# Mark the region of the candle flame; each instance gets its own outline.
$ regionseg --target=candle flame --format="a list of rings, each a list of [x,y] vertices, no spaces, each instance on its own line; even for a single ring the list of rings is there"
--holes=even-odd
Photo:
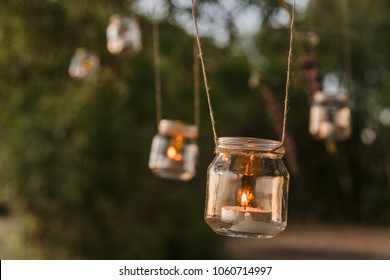
[[[169,146],[167,150],[167,156],[168,158],[173,160],[178,161],[182,160],[182,156],[174,146]]]
[[[181,161],[182,159],[182,155],[180,150],[182,149],[183,145],[183,138],[180,134],[179,136],[175,137],[168,147],[166,153],[167,157],[170,159],[177,161]]]
[[[90,61],[88,60],[83,60],[81,64],[81,68],[84,68],[82,69],[86,71],[90,70],[91,66],[92,66]]]
[[[238,195],[237,199],[239,204],[246,209],[246,207],[251,206],[255,198],[253,193],[249,189],[245,188],[246,189],[242,189]]]
[[[243,207],[247,207],[248,205],[248,201],[247,196],[245,192],[243,192],[241,198],[241,206]]]

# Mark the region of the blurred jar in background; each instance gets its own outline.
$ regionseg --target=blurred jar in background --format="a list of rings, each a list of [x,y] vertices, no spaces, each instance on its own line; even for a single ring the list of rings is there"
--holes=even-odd
[[[315,138],[323,140],[327,139],[334,140],[345,140],[349,138],[352,132],[351,119],[351,110],[347,96],[342,92],[336,95],[327,95],[321,91],[317,91],[313,96],[312,103],[310,107],[310,112],[309,131]]]
[[[107,48],[110,53],[115,54],[133,55],[139,52],[142,48],[141,31],[138,23],[136,19],[132,17],[118,15],[114,15],[110,17],[109,24],[106,31],[107,41]]]
[[[78,48],[75,52],[74,56],[72,57],[68,71],[69,75],[73,78],[80,79],[92,79],[96,78],[99,71],[100,61],[98,57],[93,53],[86,50],[82,48]]]
[[[154,136],[152,143],[149,161],[149,167],[153,173],[160,177],[170,179],[186,181],[191,179],[195,176],[198,153],[198,146],[196,140],[198,136],[198,129],[195,125],[191,125],[178,121],[164,119],[160,121],[158,128],[158,134]]]

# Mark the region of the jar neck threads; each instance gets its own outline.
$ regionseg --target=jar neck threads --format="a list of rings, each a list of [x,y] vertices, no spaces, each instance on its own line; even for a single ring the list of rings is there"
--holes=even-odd
[[[235,154],[260,154],[269,153],[274,155],[278,157],[283,157],[285,151],[284,147],[280,141],[247,137],[219,137],[217,142],[216,153]]]
[[[158,129],[159,133],[164,134],[175,136],[180,135],[187,138],[197,138],[198,136],[198,129],[196,125],[190,125],[178,120],[172,120],[164,119],[159,122]]]

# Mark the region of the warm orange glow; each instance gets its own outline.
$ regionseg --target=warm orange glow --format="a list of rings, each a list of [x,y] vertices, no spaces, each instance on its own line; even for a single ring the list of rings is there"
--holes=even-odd
[[[251,190],[247,189],[249,188],[244,187],[238,194],[237,198],[239,205],[240,205],[245,208],[250,206],[255,199],[254,195]]]
[[[241,198],[241,206],[243,207],[247,207],[248,205],[248,201],[247,196],[245,192],[243,192]]]
[[[91,64],[90,61],[86,60],[83,60],[81,64],[81,68],[82,68],[87,71],[91,68]]]
[[[182,156],[174,146],[169,146],[167,150],[167,154],[166,152],[168,158],[173,160],[178,161],[182,160]]]
[[[167,149],[166,154],[169,159],[177,161],[181,161],[182,159],[181,149],[183,148],[183,138],[180,134],[173,139]]]

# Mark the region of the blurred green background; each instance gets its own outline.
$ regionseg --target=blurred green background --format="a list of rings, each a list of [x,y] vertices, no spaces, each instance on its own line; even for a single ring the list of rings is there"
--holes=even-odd
[[[159,20],[164,118],[193,122],[193,37],[190,0],[82,0],[0,0],[0,258],[143,259],[205,259],[237,257],[226,246],[227,238],[214,234],[203,220],[203,214],[207,168],[213,157],[213,141],[205,94],[202,85],[198,175],[190,182],[167,181],[153,176],[147,167],[151,140],[156,133],[152,39],[152,20]],[[288,119],[289,141],[286,163],[291,173],[289,209],[289,225],[306,223],[389,227],[390,223],[390,96],[390,72],[389,1],[346,0],[349,17],[353,90],[351,96],[353,115],[353,134],[347,142],[336,143],[336,151],[331,145],[312,139],[308,132],[308,115],[307,88],[300,67],[300,56],[303,50],[315,48],[320,74],[344,71],[342,0],[297,0],[296,34],[310,34],[319,42],[313,46],[303,36],[294,46]],[[205,59],[219,136],[249,136],[261,138],[279,139],[280,125],[274,122],[276,112],[268,109],[272,106],[282,106],[285,86],[289,32],[289,17],[292,1],[249,0],[211,1],[201,0],[198,12]],[[143,50],[133,57],[114,56],[106,50],[106,28],[111,14],[128,14],[137,16],[142,30]],[[67,76],[70,60],[78,46],[97,52],[101,65],[97,81],[80,81]],[[267,103],[260,88],[272,89],[274,104]],[[252,88],[248,82],[256,74],[260,79],[260,85]]]

